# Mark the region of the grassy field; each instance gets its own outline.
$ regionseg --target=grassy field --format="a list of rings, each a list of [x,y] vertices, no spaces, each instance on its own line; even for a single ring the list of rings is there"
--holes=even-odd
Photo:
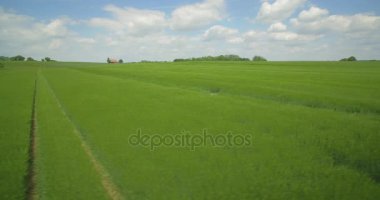
[[[34,87],[36,73],[34,64],[30,64],[30,66],[20,63],[12,63],[12,67],[0,68],[0,152],[0,199],[22,199],[26,189],[25,179],[28,166],[29,136],[30,129],[31,111]]]
[[[34,85],[37,79],[36,114],[37,119],[35,167],[36,199],[354,199],[378,199],[380,195],[380,62],[203,62],[119,64],[75,63],[8,62],[0,72],[0,117],[2,125],[0,131],[0,199],[25,199],[26,192],[30,123]]]

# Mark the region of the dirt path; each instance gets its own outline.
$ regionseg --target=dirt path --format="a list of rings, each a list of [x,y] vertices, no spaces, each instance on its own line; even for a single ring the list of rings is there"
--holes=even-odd
[[[36,146],[36,132],[37,128],[36,126],[37,122],[36,109],[37,84],[37,76],[34,84],[34,88],[32,104],[31,120],[29,139],[30,140],[29,145],[29,153],[28,151],[29,156],[27,173],[26,180],[27,191],[26,192],[26,199],[29,200],[33,200],[38,199],[38,197],[36,191],[36,172],[35,168]]]
[[[49,83],[43,75],[41,73],[41,75],[43,79],[46,83],[50,91],[62,113],[71,124],[74,129],[75,130],[73,130],[77,137],[80,139],[81,145],[86,154],[89,158],[95,169],[101,178],[102,184],[109,197],[113,200],[120,200],[125,199],[118,188],[114,183],[112,180],[110,175],[106,169],[95,156],[92,149],[91,148],[87,143],[84,138],[83,133],[81,133],[76,124],[71,120],[54,91],[51,87]]]

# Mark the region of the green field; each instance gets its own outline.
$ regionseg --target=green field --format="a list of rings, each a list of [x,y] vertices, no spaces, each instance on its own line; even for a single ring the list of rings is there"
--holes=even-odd
[[[27,196],[30,138],[30,123],[32,112],[33,93],[36,88],[36,104],[35,159],[32,166],[35,170],[35,199],[252,199],[380,199],[380,62],[201,62],[113,64],[44,62],[4,62],[5,67],[0,69],[0,199],[23,199]]]

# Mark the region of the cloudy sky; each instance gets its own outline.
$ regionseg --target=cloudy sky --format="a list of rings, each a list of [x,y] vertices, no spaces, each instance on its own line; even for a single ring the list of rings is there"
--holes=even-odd
[[[154,60],[171,60],[175,58],[185,58],[209,55],[234,54],[250,58],[256,55],[261,55],[271,60],[335,60],[353,55],[361,59],[380,59],[380,0],[208,0],[0,0],[0,55],[11,56],[19,54],[39,59],[46,56],[65,61],[99,61],[104,62],[107,57],[121,58],[127,61]]]

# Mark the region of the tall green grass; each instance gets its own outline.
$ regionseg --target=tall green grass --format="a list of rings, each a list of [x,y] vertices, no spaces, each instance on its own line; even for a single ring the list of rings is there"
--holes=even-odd
[[[37,185],[37,193],[40,199],[108,199],[104,190],[100,176],[96,171],[88,156],[84,151],[80,137],[74,132],[75,126],[65,114],[64,108],[60,107],[59,99],[56,99],[54,91],[50,87],[42,72],[38,78],[37,114],[38,118],[37,123],[37,153],[36,157]]]
[[[36,159],[37,194],[42,199],[108,199],[100,177],[82,146],[83,140],[90,147],[97,160],[104,166],[124,197],[128,199],[360,199],[377,199],[380,195],[380,100],[380,69],[377,62],[269,62],[265,63],[239,62],[139,63],[134,64],[112,65],[92,63],[74,63],[8,62],[0,72],[0,119],[2,126],[0,130],[0,199],[25,199],[25,177],[27,168],[31,106],[36,69],[40,68],[37,91],[37,151]],[[140,131],[148,135],[202,134],[205,129],[213,136],[226,133],[250,135],[253,143],[249,146],[215,147],[208,144],[193,150],[189,147],[159,146],[152,151],[149,147],[135,146],[129,143],[129,137]],[[80,130],[80,135],[76,134],[74,129]]]
[[[45,68],[44,73],[64,105],[73,121],[79,126],[101,161],[108,169],[124,195],[132,199],[232,199],[376,199],[380,194],[379,179],[380,163],[379,140],[380,129],[378,96],[379,68],[372,62],[351,64],[329,63],[301,63],[268,63],[259,65],[248,63],[199,63],[108,65],[92,67],[88,65],[81,68]],[[147,148],[128,145],[128,137],[140,129],[147,134],[177,134],[184,130],[194,134],[206,129],[212,134],[231,132],[235,134],[251,134],[254,139],[251,147],[218,148],[207,146],[192,151],[186,148],[161,147],[152,152]]]
[[[22,199],[25,197],[26,187],[26,179],[28,164],[29,136],[33,94],[36,67],[32,66],[25,66],[18,63],[4,62],[4,68],[0,69],[0,199]]]
[[[138,64],[123,68],[118,67],[100,68],[84,68],[80,70],[95,74],[108,75],[123,78],[145,81],[163,85],[176,85],[180,87],[194,89],[211,91],[217,89],[225,94],[243,96],[251,98],[256,98],[293,104],[299,104],[304,106],[338,110],[347,112],[374,113],[379,113],[380,103],[378,99],[380,96],[376,86],[380,84],[378,77],[380,75],[376,67],[378,62],[365,62],[361,63],[355,68],[350,63],[322,62],[299,63],[295,62],[293,63],[267,63],[263,64],[247,63],[199,63],[180,65],[176,63],[164,64]],[[153,67],[158,70],[152,70]]]

